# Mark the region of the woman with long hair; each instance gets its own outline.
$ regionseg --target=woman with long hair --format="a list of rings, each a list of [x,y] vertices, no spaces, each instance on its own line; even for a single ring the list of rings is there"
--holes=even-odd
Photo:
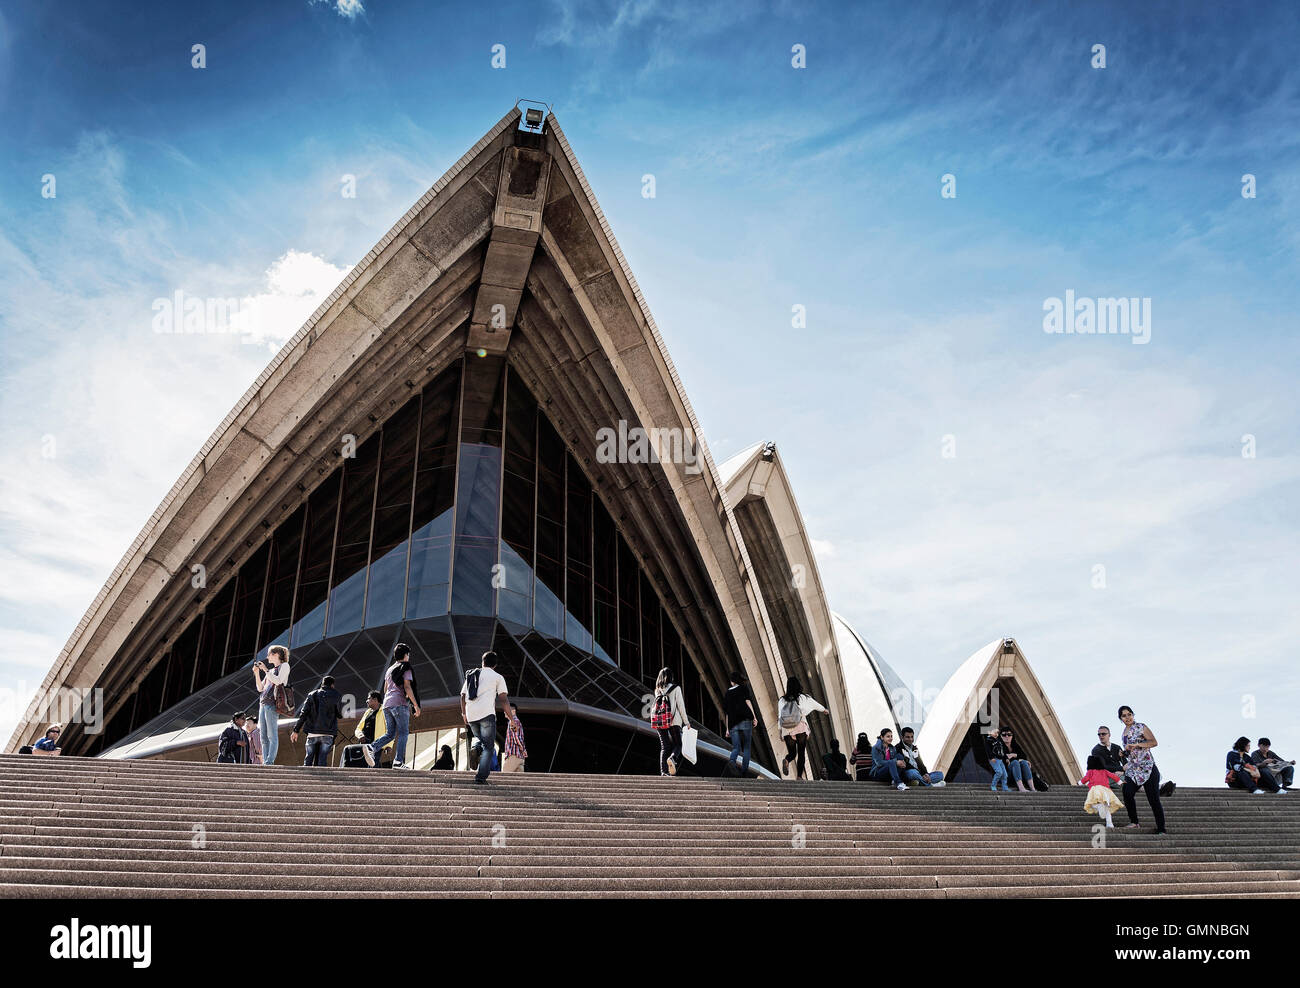
[[[780,734],[786,745],[787,753],[782,762],[783,775],[788,775],[791,761],[796,761],[796,778],[805,779],[806,748],[810,735],[810,729],[806,719],[807,715],[814,712],[827,712],[826,708],[803,691],[797,677],[791,675],[787,681],[786,688],[778,703],[778,718]]]
[[[675,683],[671,669],[663,666],[657,677],[650,723],[658,734],[661,746],[660,766],[661,776],[676,775],[682,756],[681,740],[683,727],[689,728],[690,724],[685,709],[684,699],[680,686]]]
[[[268,650],[267,659],[271,664],[270,669],[261,661],[254,662],[253,669],[256,688],[259,693],[259,714],[258,723],[264,765],[274,765],[278,751],[279,731],[279,720],[274,691],[277,686],[287,687],[290,669],[288,649],[280,645],[272,645]]]

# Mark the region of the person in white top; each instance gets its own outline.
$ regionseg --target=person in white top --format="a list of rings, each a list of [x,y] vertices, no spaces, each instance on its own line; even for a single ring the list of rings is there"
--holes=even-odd
[[[658,733],[661,745],[661,776],[676,775],[682,756],[682,729],[690,727],[681,689],[673,680],[672,672],[667,666],[659,672],[656,682],[651,718],[651,724]]]
[[[780,735],[786,745],[787,753],[782,762],[783,775],[788,775],[791,761],[796,761],[796,774],[798,779],[805,779],[806,750],[810,734],[810,729],[806,719],[808,714],[815,712],[827,712],[826,708],[807,694],[803,693],[798,679],[792,675],[788,680],[785,692],[778,702],[778,712]]]
[[[256,687],[259,693],[260,708],[258,723],[264,765],[274,764],[278,750],[278,734],[279,717],[276,707],[274,692],[275,686],[288,686],[290,669],[288,649],[280,645],[274,645],[269,648],[267,657],[271,664],[270,670],[262,661],[255,662],[253,666]]]
[[[474,782],[484,785],[491,770],[496,738],[496,710],[498,698],[508,720],[510,707],[505,679],[494,670],[499,657],[493,650],[483,653],[481,667],[468,671],[460,696],[460,704],[462,716],[470,732],[482,747]]]

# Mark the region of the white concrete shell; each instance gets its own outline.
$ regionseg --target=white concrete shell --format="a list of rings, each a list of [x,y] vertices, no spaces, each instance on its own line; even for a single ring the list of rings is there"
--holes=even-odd
[[[972,723],[979,723],[983,734],[990,728],[1005,724],[1013,726],[1020,742],[1050,783],[1066,784],[1082,777],[1082,767],[1051,704],[1016,640],[999,638],[978,649],[953,673],[928,711],[916,741],[930,765],[951,772]]]
[[[619,421],[689,433],[698,442],[699,464],[603,465],[592,484],[623,521],[637,556],[654,571],[669,613],[708,671],[706,688],[716,701],[727,666],[743,665],[767,720],[775,722],[776,696],[770,685],[781,663],[746,547],[696,417],[639,288],[562,130],[552,115],[542,134],[520,136],[518,108],[511,110],[431,187],[356,266],[274,358],[207,440],[128,549],[61,650],[8,745],[11,751],[36,736],[45,699],[62,687],[105,689],[105,721],[130,697],[204,598],[189,585],[192,564],[206,565],[209,589],[222,585],[337,462],[338,437],[351,433],[359,446],[417,387],[467,351],[505,352],[555,421],[574,455],[588,465],[594,460],[597,428]],[[529,155],[543,162],[540,199],[530,202],[513,195],[511,163]],[[504,333],[485,335],[480,311],[501,300],[516,317]]]

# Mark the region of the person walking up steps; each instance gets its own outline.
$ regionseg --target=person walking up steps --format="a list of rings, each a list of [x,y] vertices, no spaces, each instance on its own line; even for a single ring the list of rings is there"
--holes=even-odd
[[[806,719],[808,714],[815,712],[827,712],[826,708],[803,691],[797,678],[792,676],[787,679],[786,689],[778,704],[778,712],[780,736],[785,742],[787,753],[782,762],[783,775],[789,775],[789,765],[793,760],[796,764],[796,778],[805,779],[806,748],[810,737],[810,729]]]
[[[331,676],[324,676],[320,687],[309,694],[305,700],[290,736],[291,741],[296,744],[299,732],[306,728],[305,766],[329,766],[329,759],[338,731],[338,721],[342,716],[342,697],[334,687],[335,679]]]
[[[385,734],[369,745],[362,746],[362,754],[368,766],[375,767],[379,753],[392,741],[396,742],[392,769],[403,769],[409,730],[409,724],[412,706],[416,717],[420,716],[421,712],[415,680],[409,659],[410,647],[403,642],[394,646],[393,663],[386,672],[384,682],[385,697],[382,708],[387,729]]]
[[[1085,812],[1095,813],[1104,821],[1107,828],[1113,829],[1113,813],[1118,812],[1123,804],[1110,788],[1112,782],[1118,782],[1120,777],[1105,768],[1103,758],[1097,755],[1090,755],[1087,760],[1087,770],[1079,783],[1090,787],[1084,805]]]
[[[507,773],[525,771],[525,766],[527,755],[522,724],[518,716],[517,708],[513,705],[508,707],[509,719],[506,735],[505,756],[500,770]]]
[[[660,766],[661,776],[676,775],[679,767],[682,755],[681,738],[683,727],[690,727],[681,689],[674,681],[672,671],[667,667],[662,667],[656,680],[651,724],[658,734],[661,746]]]
[[[498,696],[507,718],[511,709],[505,680],[495,669],[499,658],[493,650],[482,654],[481,667],[468,671],[460,695],[460,704],[462,716],[470,732],[482,746],[474,781],[478,784],[487,784],[496,746],[496,711]]]

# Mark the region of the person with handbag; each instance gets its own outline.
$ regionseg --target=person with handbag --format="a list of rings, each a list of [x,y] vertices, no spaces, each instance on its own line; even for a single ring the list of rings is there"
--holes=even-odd
[[[260,660],[254,663],[253,670],[260,708],[258,721],[264,765],[274,764],[278,751],[278,737],[280,706],[288,707],[286,715],[292,714],[292,704],[287,690],[290,671],[288,648],[280,645],[272,645],[268,650],[267,659],[271,663],[270,668]]]
[[[1227,772],[1225,780],[1230,787],[1238,787],[1256,794],[1273,793],[1284,794],[1288,791],[1281,786],[1268,767],[1254,764],[1250,757],[1250,739],[1243,736],[1238,738],[1227,756],[1225,765]]]
[[[651,725],[659,736],[661,747],[660,766],[661,776],[676,775],[682,758],[682,730],[690,726],[681,689],[675,682],[671,670],[664,666],[657,675],[651,718]]]

